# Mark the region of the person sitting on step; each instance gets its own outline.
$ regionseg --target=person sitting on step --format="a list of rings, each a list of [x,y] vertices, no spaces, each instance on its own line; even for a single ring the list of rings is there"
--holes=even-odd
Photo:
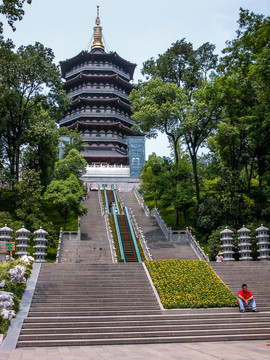
[[[239,291],[238,298],[238,303],[240,310],[240,312],[245,312],[246,307],[247,307],[250,303],[252,307],[252,311],[255,312],[257,311],[256,307],[256,303],[254,298],[252,294],[249,290],[247,290],[248,288],[246,284],[243,284],[242,286],[242,290]]]

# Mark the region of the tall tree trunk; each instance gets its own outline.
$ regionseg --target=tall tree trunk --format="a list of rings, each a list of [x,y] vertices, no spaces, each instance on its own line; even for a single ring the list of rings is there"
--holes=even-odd
[[[179,161],[178,146],[178,138],[177,140],[173,139],[174,152],[175,156],[175,162],[177,165]]]
[[[19,170],[20,162],[20,150],[18,147],[16,150],[16,178],[17,182],[19,182],[19,178],[20,168]]]
[[[175,226],[178,226],[179,224],[179,214],[178,207],[174,206],[174,210],[175,220]]]
[[[192,159],[193,174],[195,186],[196,193],[196,197],[198,204],[200,201],[200,192],[198,176],[197,169],[197,158],[195,153],[195,155],[191,153],[190,152],[191,161]]]
[[[187,220],[186,222],[187,219],[186,212],[184,209],[183,213],[184,215],[185,227],[187,227]]]

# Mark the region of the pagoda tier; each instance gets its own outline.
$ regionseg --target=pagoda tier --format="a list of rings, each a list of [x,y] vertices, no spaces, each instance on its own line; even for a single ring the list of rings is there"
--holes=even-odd
[[[83,72],[90,74],[102,74],[104,75],[109,74],[113,75],[116,74],[120,76],[124,79],[128,81],[132,80],[136,64],[129,62],[122,58],[115,52],[106,53],[103,49],[95,49],[90,52],[84,51],[81,52],[76,56],[72,58],[65,61],[60,62],[61,70],[63,78],[68,79]]]
[[[128,97],[133,87],[129,82],[133,77],[134,72],[136,65],[123,59],[115,52],[105,53],[102,41],[102,28],[100,27],[99,10],[98,11],[94,33],[94,41],[90,52],[86,51],[82,51],[76,56],[60,63],[62,75],[66,80],[64,88],[71,99],[71,104],[63,119],[60,122],[60,126],[65,126],[70,129],[77,129],[82,133],[85,149],[81,152],[89,164],[103,163],[121,165],[129,165],[129,138],[134,136],[132,129],[134,123],[131,119],[131,110]]]
[[[76,76],[70,80],[67,80],[64,87],[70,97],[74,98],[82,96],[104,96],[109,98],[116,95],[124,101],[128,103],[128,97],[132,89],[132,85],[117,75],[91,75],[81,74]]]

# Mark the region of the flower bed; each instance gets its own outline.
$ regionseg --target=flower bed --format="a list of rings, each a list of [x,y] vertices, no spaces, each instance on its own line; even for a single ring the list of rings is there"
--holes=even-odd
[[[5,261],[0,264],[0,282],[4,282],[5,285],[0,288],[0,291],[9,292],[14,294],[13,300],[14,304],[12,308],[16,314],[19,309],[19,305],[24,292],[26,287],[26,282],[24,281],[16,282],[12,282],[10,276],[9,271],[17,266],[17,265],[25,267],[25,271],[24,275],[25,279],[29,278],[31,271],[32,267],[32,263],[28,265],[21,262],[21,259],[13,261]],[[0,314],[0,333],[6,335],[6,333],[10,324],[10,320],[6,319]],[[1,308],[0,311],[1,313]]]
[[[220,280],[212,269],[206,262],[198,260],[159,260],[157,261],[147,261],[146,264],[152,278],[154,284],[159,294],[161,301],[165,309],[184,308],[202,308],[225,307],[233,307],[237,306],[237,299],[227,286]]]

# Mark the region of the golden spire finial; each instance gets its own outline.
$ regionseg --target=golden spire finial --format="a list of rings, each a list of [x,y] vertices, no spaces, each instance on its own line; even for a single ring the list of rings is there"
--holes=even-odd
[[[91,47],[91,49],[100,48],[103,50],[104,50],[104,46],[102,40],[102,28],[100,25],[99,10],[99,6],[97,6],[97,15],[96,22],[95,20],[96,26],[92,29],[94,29],[94,39],[93,44]]]

